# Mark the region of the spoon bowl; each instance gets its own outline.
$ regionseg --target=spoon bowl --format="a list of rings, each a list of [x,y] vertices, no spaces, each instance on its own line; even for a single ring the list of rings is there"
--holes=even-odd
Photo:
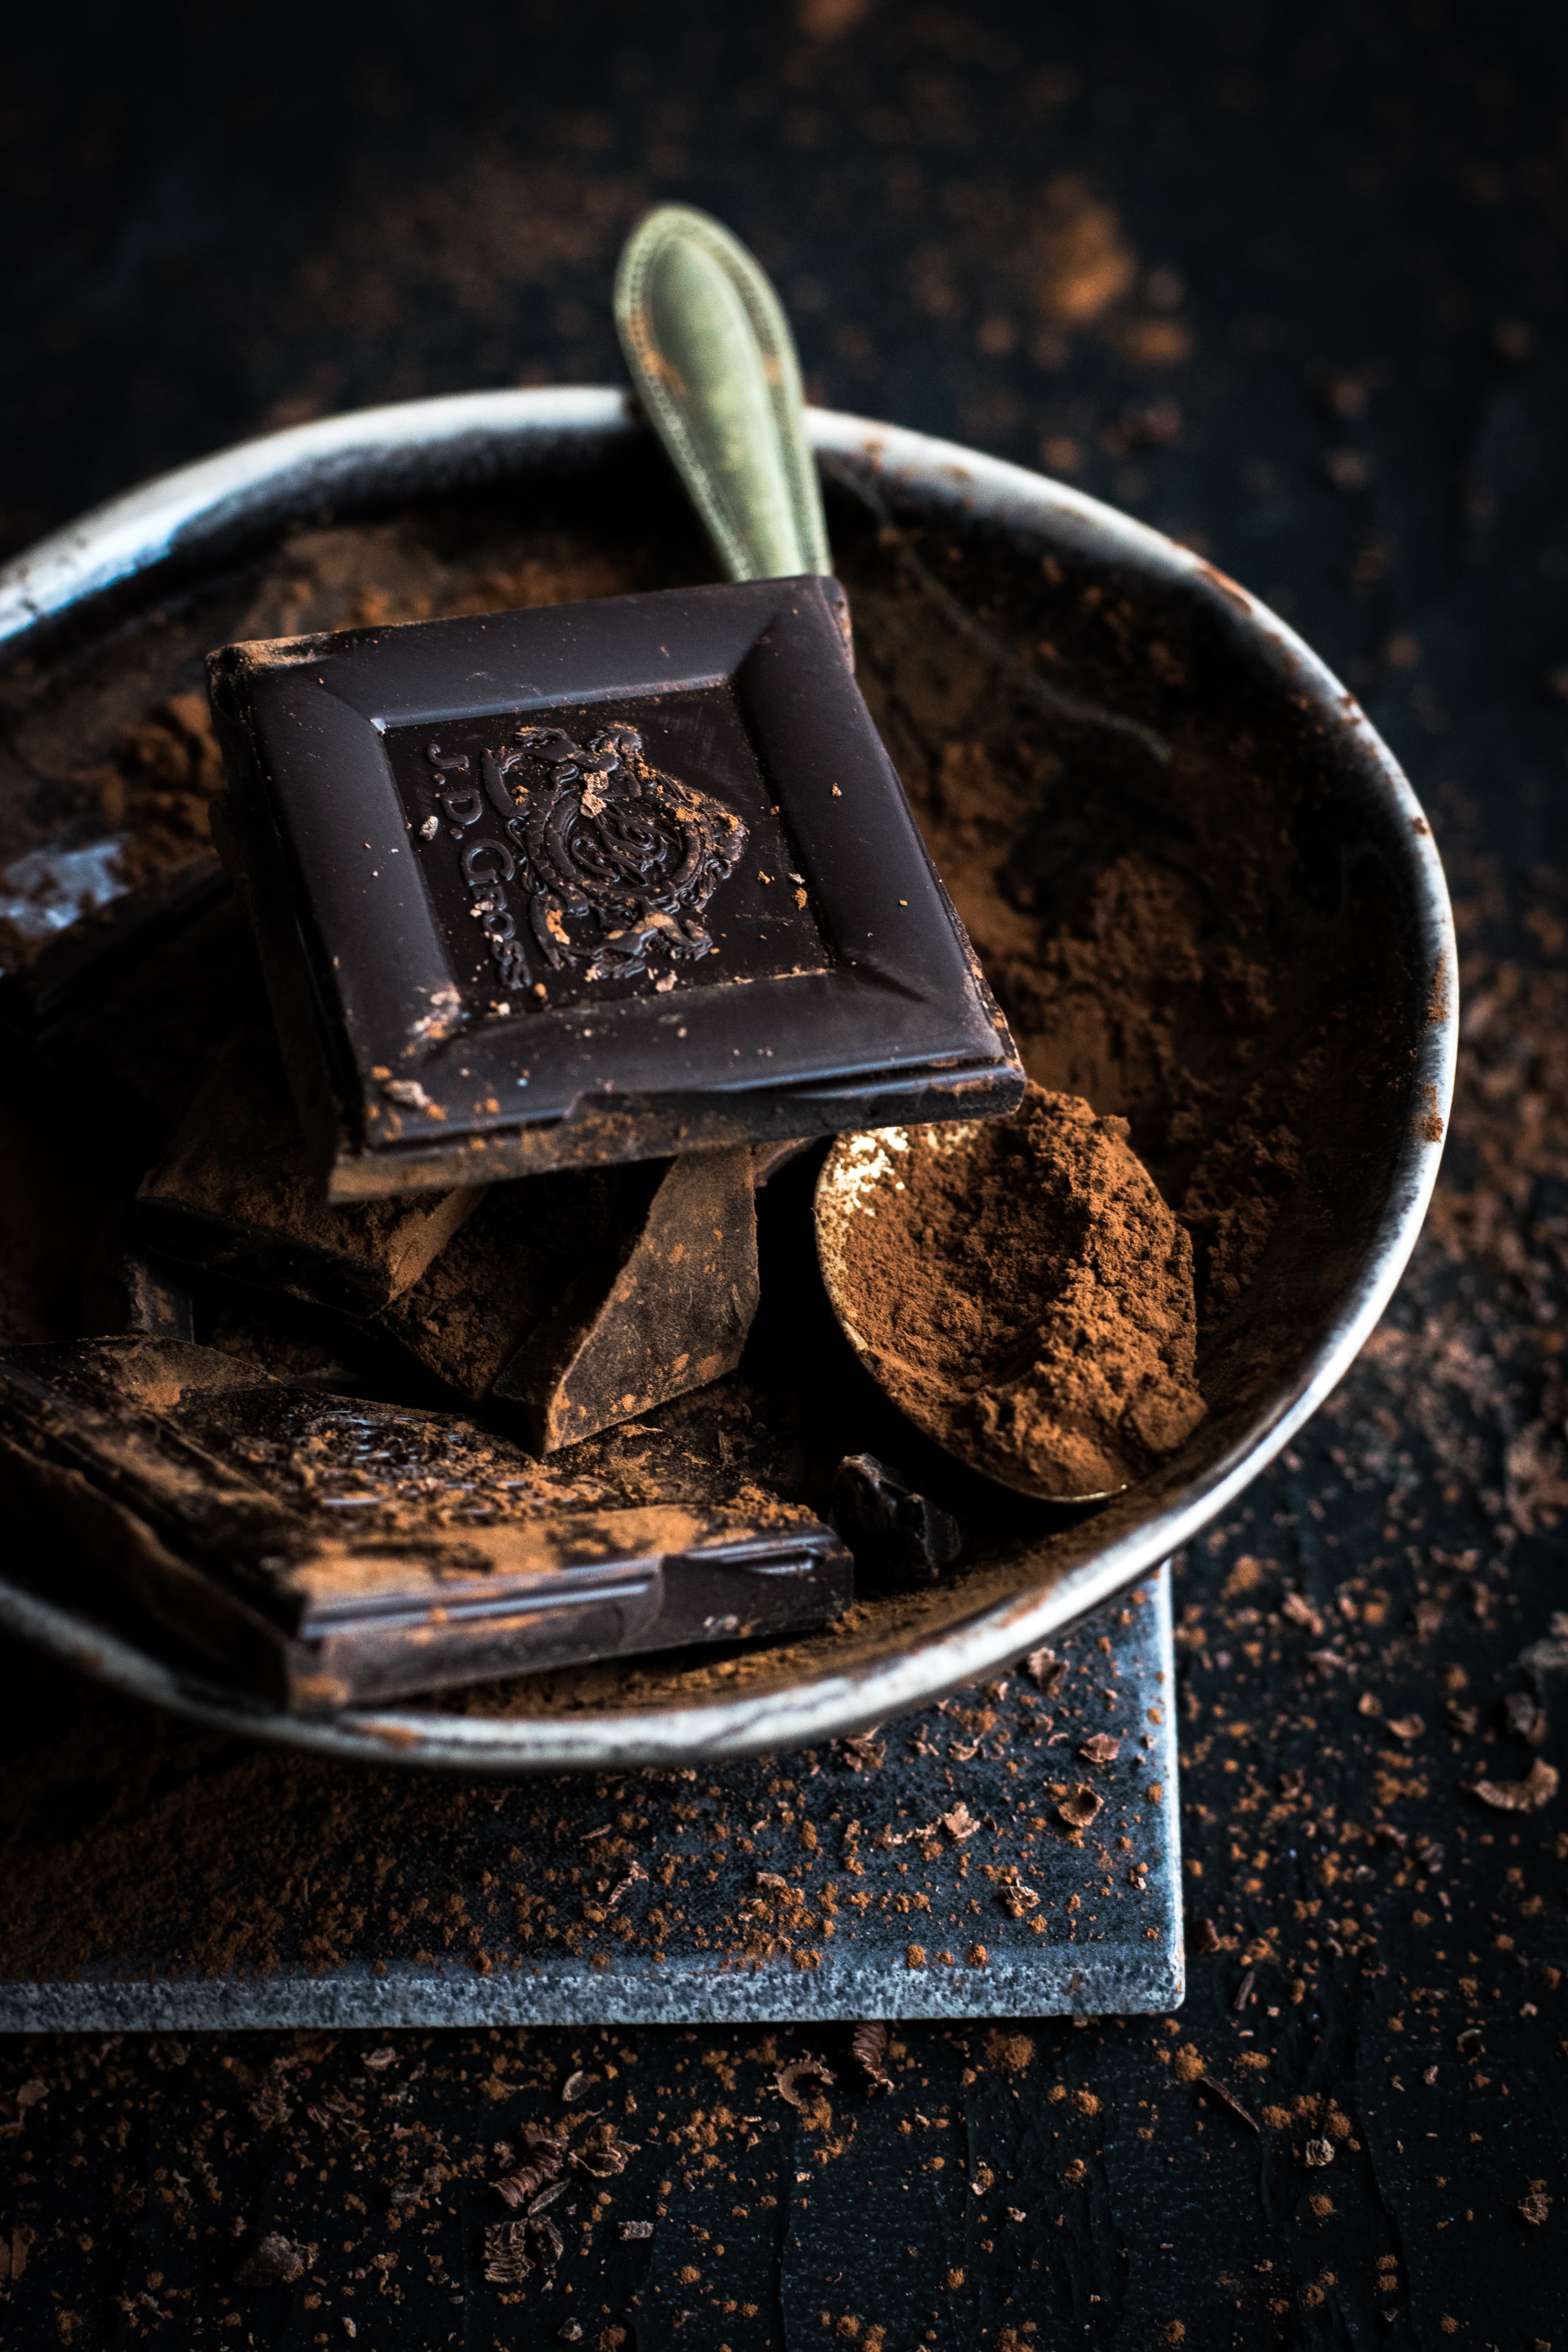
[[[1020,1465],[1010,1472],[999,1465],[994,1454],[956,1448],[946,1418],[931,1410],[930,1386],[921,1369],[893,1349],[869,1339],[864,1328],[868,1293],[854,1266],[858,1223],[887,1213],[897,1192],[903,1191],[912,1155],[931,1151],[952,1164],[962,1188],[968,1189],[962,1171],[983,1139],[984,1122],[948,1122],[923,1128],[893,1127],[840,1136],[828,1154],[818,1177],[814,1204],[817,1255],[825,1288],[843,1331],[862,1364],[925,1436],[965,1466],[1030,1499],[1062,1505],[1082,1505],[1110,1500],[1131,1482],[1077,1491],[1028,1476]]]

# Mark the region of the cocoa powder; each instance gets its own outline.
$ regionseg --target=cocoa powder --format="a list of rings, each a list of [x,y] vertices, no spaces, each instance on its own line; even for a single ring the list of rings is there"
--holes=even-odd
[[[1020,1110],[1005,1119],[910,1129],[884,1180],[838,1222],[840,1288],[858,1336],[896,1402],[939,1443],[1005,1485],[1065,1500],[1119,1490],[1183,1443],[1205,1414],[1194,1372],[1196,1333],[1191,1244],[1129,1145],[1126,1120],[1097,1117],[1088,1102],[1030,1085]]]

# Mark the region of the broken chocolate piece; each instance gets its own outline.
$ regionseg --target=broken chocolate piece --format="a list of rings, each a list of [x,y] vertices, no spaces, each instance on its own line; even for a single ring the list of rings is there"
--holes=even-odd
[[[758,1302],[756,1230],[750,1151],[740,1149],[530,1179],[495,1187],[421,1279],[365,1326],[472,1404],[494,1397],[512,1405],[525,1442],[542,1454],[555,1450],[716,1380],[739,1363]]]
[[[834,1523],[853,1553],[861,1589],[876,1591],[917,1589],[935,1584],[962,1551],[964,1535],[957,1521],[942,1507],[913,1490],[874,1456],[863,1454],[844,1458],[834,1475],[830,1509]]]
[[[474,1187],[334,1206],[324,1200],[306,1152],[274,1034],[264,1016],[239,1030],[191,1100],[161,1161],[143,1180],[138,1195],[137,1227],[147,1244],[179,1261],[359,1316],[373,1315],[417,1281],[484,1195]]]
[[[1021,1097],[1021,1067],[846,662],[832,583],[812,577],[699,588],[233,646],[211,657],[212,698],[231,779],[217,831],[252,914],[286,1059],[310,1141],[337,1201],[858,1127],[1006,1111]]]
[[[473,1404],[494,1394],[517,1404],[526,1442],[546,1453],[711,1381],[739,1363],[759,1295],[752,1153],[744,1148],[535,1179],[487,1192],[476,1187],[332,1205],[312,1183],[273,1034],[262,1023],[240,1033],[193,1099],[161,1164],[144,1179],[138,1198],[138,1231],[144,1245],[188,1265],[288,1294],[361,1322]],[[134,1318],[96,1328],[147,1328]],[[458,1246],[453,1236],[473,1216],[474,1227]]]
[[[522,1404],[530,1442],[546,1454],[711,1382],[739,1364],[758,1304],[759,1286],[752,1153],[744,1148],[678,1157],[663,1171],[609,1282],[601,1272],[578,1278],[554,1307],[546,1328],[519,1349],[495,1382],[494,1395]]]
[[[89,1118],[99,1147],[148,1157],[161,1151],[185,1101],[233,1028],[237,1006],[260,995],[260,977],[251,936],[226,877],[208,856],[129,892],[47,942],[26,969],[0,982],[0,1023],[26,1042],[69,1089],[65,1099]]]
[[[384,1407],[284,1382],[219,1351],[154,1339],[128,1339],[25,1348],[0,1359],[0,1496],[21,1517],[90,1566],[194,1648],[279,1706],[306,1712],[674,1645],[794,1633],[838,1614],[851,1598],[850,1563],[832,1532],[802,1509],[752,1492],[729,1507],[674,1501],[633,1504],[608,1480],[545,1465],[459,1417]]]

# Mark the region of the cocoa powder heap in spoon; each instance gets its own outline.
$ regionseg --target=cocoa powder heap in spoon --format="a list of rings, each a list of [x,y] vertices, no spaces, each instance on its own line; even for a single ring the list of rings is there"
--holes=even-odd
[[[1127,1122],[1031,1084],[1020,1109],[1011,1117],[842,1137],[826,1161],[816,1194],[819,1248],[829,1295],[853,1345],[900,1407],[943,1448],[1005,1486],[1056,1501],[1094,1499],[1125,1487],[1181,1445],[1206,1412],[1194,1378],[1196,1324],[1191,1244],[1129,1144]]]

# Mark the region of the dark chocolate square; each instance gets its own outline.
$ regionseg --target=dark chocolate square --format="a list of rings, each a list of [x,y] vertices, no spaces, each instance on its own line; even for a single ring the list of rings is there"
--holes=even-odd
[[[815,578],[721,585],[229,647],[211,657],[212,692],[231,775],[223,833],[256,922],[276,1017],[308,1129],[340,1199],[701,1148],[1010,1108],[1021,1094],[1022,1072],[847,665],[834,584]]]

